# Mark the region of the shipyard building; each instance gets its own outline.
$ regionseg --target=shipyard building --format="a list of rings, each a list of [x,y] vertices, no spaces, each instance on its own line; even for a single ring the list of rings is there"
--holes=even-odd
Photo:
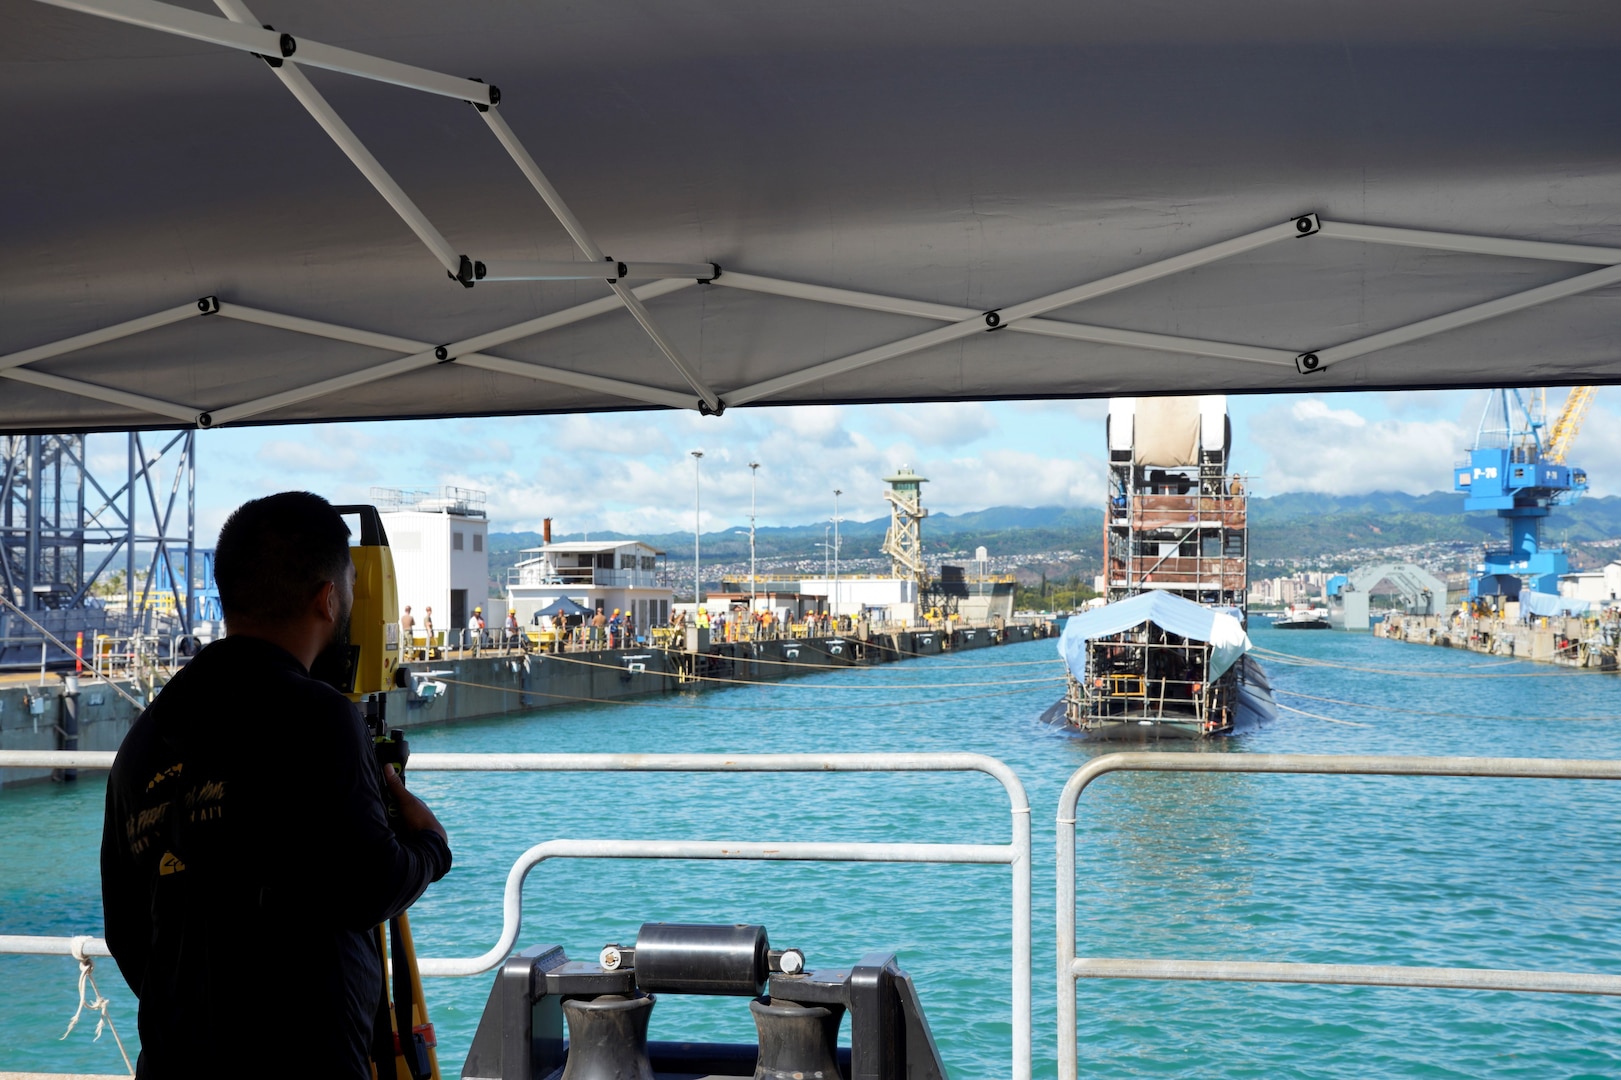
[[[380,512],[394,562],[400,611],[410,604],[419,631],[424,627],[429,608],[436,633],[464,629],[475,607],[485,607],[489,591],[486,492],[455,487],[442,487],[434,491],[373,488],[370,497]],[[485,620],[495,625],[506,613],[496,616],[486,608]]]

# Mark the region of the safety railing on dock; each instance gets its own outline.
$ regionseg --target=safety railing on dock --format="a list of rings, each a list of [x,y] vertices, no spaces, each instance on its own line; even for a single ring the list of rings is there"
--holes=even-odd
[[[1077,1080],[1079,1067],[1077,1018],[1078,980],[1102,978],[1189,981],[1303,983],[1538,992],[1621,996],[1621,976],[1583,973],[1349,964],[1315,964],[1246,961],[1076,957],[1076,820],[1079,797],[1097,777],[1117,771],[1476,777],[1579,780],[1621,780],[1621,762],[1604,760],[1275,754],[1173,755],[1137,752],[1103,755],[1075,772],[1062,790],[1057,815],[1057,967],[1059,1080]]]
[[[978,772],[994,778],[1005,788],[1010,806],[1012,838],[1007,844],[600,840],[550,840],[531,847],[511,867],[503,890],[503,926],[497,942],[482,955],[461,958],[423,957],[418,961],[421,975],[466,976],[486,972],[500,965],[516,946],[522,925],[524,883],[531,870],[545,861],[562,858],[588,858],[1006,865],[1011,869],[1012,907],[1012,1080],[1030,1080],[1032,1056],[1031,985],[1031,852],[1030,809],[1022,782],[1007,764],[985,755],[964,753],[792,754],[736,755],[704,754],[419,754],[411,755],[410,768],[418,772],[663,772],[702,773],[826,773]],[[0,936],[0,953],[110,956],[103,938]],[[0,767],[109,769],[115,756],[111,752],[0,751]]]

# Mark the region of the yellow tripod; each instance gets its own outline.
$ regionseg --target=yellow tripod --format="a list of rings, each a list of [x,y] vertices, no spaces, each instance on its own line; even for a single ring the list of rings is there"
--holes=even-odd
[[[392,980],[386,978],[374,1027],[372,1072],[374,1080],[442,1080],[436,1054],[436,1039],[433,1026],[429,1020],[407,914],[403,914],[375,928],[380,956],[391,958],[384,971],[392,970]]]

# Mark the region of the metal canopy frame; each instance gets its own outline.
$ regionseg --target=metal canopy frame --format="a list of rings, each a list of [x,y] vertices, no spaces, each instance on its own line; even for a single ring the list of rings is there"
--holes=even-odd
[[[610,395],[630,403],[720,413],[727,407],[762,402],[797,388],[985,332],[1001,330],[1172,354],[1289,367],[1306,376],[1343,361],[1621,282],[1621,249],[1320,220],[1310,214],[1014,305],[987,311],[735,272],[707,263],[621,261],[603,253],[499,113],[500,90],[479,80],[454,77],[259,27],[242,0],[215,0],[225,19],[150,0],[38,0],[51,5],[251,53],[263,60],[456,281],[469,289],[480,283],[601,279],[613,296],[458,342],[438,345],[246,307],[211,297],[0,358],[0,376],[202,427],[224,425],[439,363],[455,363]],[[1600,269],[1355,339],[1291,350],[1092,325],[1041,316],[1172,275],[1246,254],[1283,240],[1316,237],[1450,252],[1593,265]],[[471,105],[589,262],[479,260],[460,253],[427,218],[301,72],[302,64],[465,101]],[[170,401],[40,371],[32,364],[195,316],[215,314],[403,354],[385,363],[222,408]],[[697,283],[942,322],[946,325],[717,394],[648,312],[645,301]],[[626,309],[694,394],[488,355],[481,350],[622,308]],[[626,279],[657,279],[633,290]]]
[[[610,283],[615,295],[441,345],[225,302],[213,296],[0,357],[0,375],[206,428],[216,427],[437,364],[450,363],[613,395],[638,404],[719,413],[729,406],[753,404],[809,383],[984,332],[1000,330],[1185,355],[1296,368],[1303,376],[1359,356],[1621,282],[1621,249],[1321,221],[1314,214],[1010,307],[987,311],[718,269],[711,264],[644,264],[649,276],[671,274],[632,289],[619,280]],[[1597,270],[1325,348],[1299,351],[1138,331],[1040,317],[1054,310],[1248,252],[1288,237],[1310,237],[1603,266]],[[646,316],[644,301],[671,294],[700,282],[749,292],[944,322],[945,326],[723,393],[715,403],[675,390],[491,355],[485,350],[618,310],[627,299]],[[40,372],[29,365],[200,316],[214,315],[401,354],[397,359],[214,410]],[[707,266],[715,276],[705,279],[673,274]],[[636,318],[652,336],[663,338],[650,316]],[[549,272],[572,264],[532,264]]]
[[[243,0],[215,0],[224,20],[153,0],[39,0],[58,7],[245,51],[264,60],[273,72],[444,267],[450,278],[469,288],[481,280],[496,282],[601,278],[709,409],[719,410],[721,403],[646,310],[640,298],[622,282],[625,277],[693,278],[712,277],[718,270],[710,264],[626,263],[605,255],[571,212],[507,124],[494,110],[500,101],[499,89],[476,79],[459,78],[262,28]],[[607,264],[608,274],[591,274],[585,266],[516,262],[496,263],[498,274],[490,277],[488,264],[456,251],[298,68],[304,64],[462,100],[471,103],[588,260]],[[166,414],[149,398],[143,404],[128,400],[115,402]],[[58,385],[52,388],[93,396],[94,387]]]

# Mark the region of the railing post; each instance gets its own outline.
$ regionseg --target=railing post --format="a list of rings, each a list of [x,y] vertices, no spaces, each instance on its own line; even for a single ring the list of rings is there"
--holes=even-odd
[[[1076,814],[1079,795],[1099,776],[1114,771],[1403,776],[1487,777],[1534,779],[1621,780],[1621,761],[1571,759],[1279,754],[1231,755],[1164,755],[1142,751],[1101,755],[1073,773],[1061,793],[1056,814],[1057,1050],[1059,1080],[1078,1080],[1076,924]],[[1605,989],[1591,989],[1614,977],[1542,972],[1495,972],[1478,969],[1377,969],[1354,965],[1250,964],[1239,966],[1251,979],[1223,976],[1229,981],[1250,981],[1264,975],[1265,981],[1424,986],[1461,986],[1476,980],[1481,988],[1536,989],[1572,993],[1615,993]],[[1225,966],[1219,962],[1151,961],[1139,964],[1128,977],[1189,977],[1190,965]],[[1337,967],[1336,972],[1304,972],[1305,968]],[[1121,961],[1088,961],[1095,965],[1117,964]],[[1165,975],[1167,964],[1179,972]]]

